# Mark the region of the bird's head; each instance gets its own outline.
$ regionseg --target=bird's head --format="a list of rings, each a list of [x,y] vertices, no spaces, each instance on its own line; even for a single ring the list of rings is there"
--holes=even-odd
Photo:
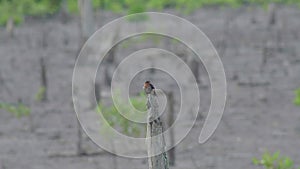
[[[150,84],[150,81],[146,81],[144,84],[143,89],[145,89],[150,86],[151,82]]]

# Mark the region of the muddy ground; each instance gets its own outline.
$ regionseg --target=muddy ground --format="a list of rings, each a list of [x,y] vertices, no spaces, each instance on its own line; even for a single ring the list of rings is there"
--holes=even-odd
[[[239,168],[250,169],[257,168],[251,162],[252,157],[260,157],[265,150],[272,152],[279,151],[295,160],[296,167],[300,165],[300,108],[293,105],[294,90],[300,86],[300,19],[300,10],[295,7],[280,6],[275,13],[275,22],[271,24],[268,12],[260,8],[249,8],[243,7],[235,9],[214,7],[198,10],[186,16],[172,10],[165,11],[185,18],[199,27],[210,38],[217,49],[224,64],[228,86],[228,97],[225,112],[221,122],[213,137],[206,143],[202,145],[196,144],[204,118],[199,118],[196,125],[182,143],[177,146],[177,157],[175,169],[196,169],[200,168],[217,169],[226,169]],[[29,117],[23,117],[19,119],[4,110],[0,110],[0,169],[19,169],[64,168],[68,169],[91,168],[99,168],[103,169],[114,168],[130,169],[137,168],[149,168],[144,159],[132,159],[117,157],[117,163],[111,154],[104,152],[87,140],[84,140],[84,146],[88,152],[99,152],[93,155],[80,156],[76,154],[77,130],[77,123],[71,97],[71,83],[72,73],[79,45],[79,19],[72,16],[66,24],[58,17],[43,19],[29,19],[23,24],[16,28],[14,37],[10,38],[3,27],[0,31],[0,102],[16,103],[19,99],[31,108],[32,112]],[[48,89],[48,100],[44,102],[37,102],[34,98],[40,86],[40,68],[39,59],[42,55],[46,58]],[[98,28],[119,16],[108,12],[97,13],[97,22]],[[209,104],[209,93],[207,87],[201,87],[200,90],[204,105]],[[202,85],[207,86],[205,79]],[[205,107],[201,111],[208,111]]]

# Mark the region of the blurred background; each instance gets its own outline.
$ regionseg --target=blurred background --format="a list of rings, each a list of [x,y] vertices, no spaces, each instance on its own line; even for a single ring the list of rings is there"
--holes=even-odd
[[[171,169],[228,169],[237,168],[252,169],[256,168],[279,169],[295,169],[300,166],[300,47],[300,0],[154,0],[113,0],[0,0],[0,169],[17,169],[24,168],[37,169],[70,168],[121,169],[148,168],[148,159],[132,159],[115,156],[101,149],[92,142],[81,129],[74,112],[72,100],[72,75],[75,62],[81,48],[86,41],[97,29],[115,19],[125,15],[148,11],[162,12],[177,15],[190,21],[203,31],[213,43],[224,65],[228,87],[227,103],[223,117],[216,131],[209,141],[202,145],[198,144],[198,138],[210,105],[210,85],[207,73],[200,60],[194,59],[193,53],[181,43],[173,39],[156,35],[145,35],[132,37],[114,46],[107,54],[96,77],[95,91],[88,91],[91,97],[95,95],[99,105],[87,105],[92,110],[102,110],[106,118],[110,120],[110,125],[126,135],[137,137],[145,137],[145,126],[128,122],[118,114],[109,97],[111,81],[114,70],[124,57],[138,50],[151,47],[157,47],[171,51],[189,65],[198,82],[201,100],[199,113],[196,124],[186,138],[175,148],[168,152]],[[165,91],[169,100],[166,111],[163,118],[167,127],[173,124],[181,100],[175,80],[163,71],[155,70],[145,70],[136,75],[129,89],[132,105],[140,110],[145,110],[145,95],[140,94],[142,84],[147,76],[159,88]],[[135,28],[148,19],[146,15],[144,18],[136,18],[127,21]],[[112,39],[117,38],[124,28],[120,27],[103,45],[112,45]],[[175,131],[167,140],[172,140],[179,131]],[[124,105],[124,112],[128,108]]]

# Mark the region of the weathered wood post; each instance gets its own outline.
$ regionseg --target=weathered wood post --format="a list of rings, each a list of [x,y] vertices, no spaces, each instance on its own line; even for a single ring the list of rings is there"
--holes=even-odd
[[[43,56],[41,56],[40,59],[40,63],[41,73],[40,78],[41,76],[41,86],[42,90],[44,90],[42,98],[41,98],[43,102],[47,101],[48,98],[47,93],[48,95],[47,86],[48,88],[47,73],[46,64]]]
[[[148,94],[148,98],[147,105],[148,112],[147,131],[147,145],[148,153],[149,169],[168,169],[169,167],[167,156],[165,150],[165,140],[163,134],[163,126],[161,121],[159,117],[158,106],[159,108],[157,97],[154,90],[152,92]]]
[[[170,92],[168,94],[167,92],[168,106],[169,106],[168,110],[167,125],[170,131],[170,145],[172,148],[168,151],[169,163],[170,166],[175,166],[176,153],[175,152],[175,136],[174,129],[172,128],[170,128],[174,122],[174,109],[175,103],[174,99],[173,94],[174,93]]]

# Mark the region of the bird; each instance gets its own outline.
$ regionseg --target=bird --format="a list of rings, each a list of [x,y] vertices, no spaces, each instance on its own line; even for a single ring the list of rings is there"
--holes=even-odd
[[[152,85],[150,81],[146,81],[144,84],[143,88],[146,94],[152,94],[156,96],[155,88],[154,85]],[[152,121],[156,123],[159,123],[160,121],[160,117],[155,118],[157,119],[152,120],[148,123],[150,123],[150,125],[152,125]],[[149,101],[148,99],[147,104],[147,108],[148,110],[151,106],[150,102]]]
[[[154,84],[153,86],[150,81],[146,81],[144,84],[143,88],[146,94],[151,94],[152,92],[155,96],[156,95],[155,90]]]

